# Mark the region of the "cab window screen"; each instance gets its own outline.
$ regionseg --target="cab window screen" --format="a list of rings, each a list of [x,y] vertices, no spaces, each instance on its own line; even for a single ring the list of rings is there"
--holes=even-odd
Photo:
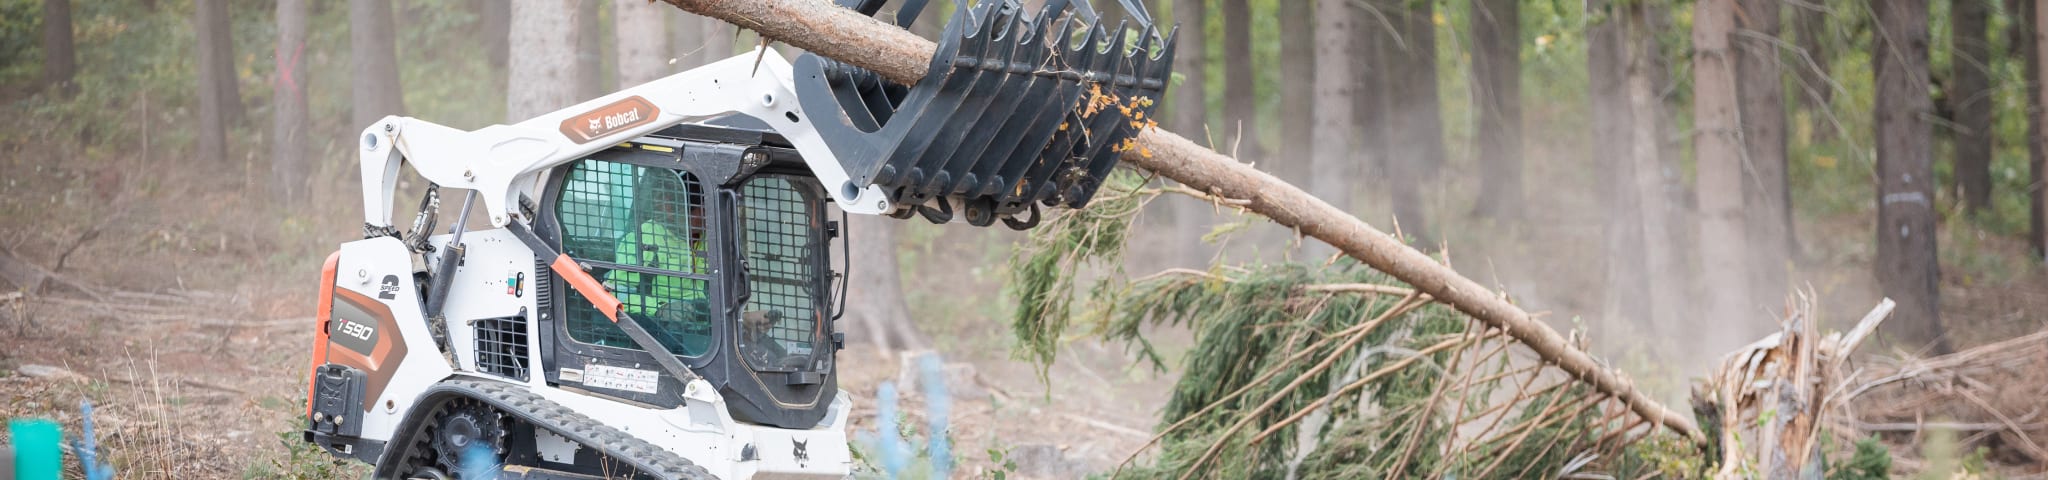
[[[816,269],[821,264],[819,200],[815,191],[785,177],[759,175],[742,186],[741,225],[744,254],[748,262],[748,280],[751,293],[742,318],[741,350],[753,368],[771,370],[808,369],[818,335],[820,276]]]
[[[673,170],[590,159],[578,163],[563,184],[556,207],[565,253],[592,268],[592,274],[613,291],[626,313],[637,319],[669,350],[683,356],[702,355],[711,344],[707,256],[703,189],[694,176]],[[638,348],[612,321],[571,288],[566,326],[572,340],[609,347]]]

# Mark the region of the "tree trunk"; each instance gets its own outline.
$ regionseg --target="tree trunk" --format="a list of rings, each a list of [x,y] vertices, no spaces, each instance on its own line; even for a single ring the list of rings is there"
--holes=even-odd
[[[1825,4],[1806,5],[1791,3],[1794,34],[1800,54],[1787,64],[1795,73],[1798,90],[1794,95],[1807,113],[1808,130],[1811,136],[1808,141],[1816,143],[1834,138],[1837,126],[1830,120],[1832,114],[1830,105],[1834,92],[1833,84],[1829,77],[1830,54],[1828,48],[1827,12],[1821,8]]]
[[[76,86],[71,82],[77,71],[77,63],[71,14],[72,9],[70,0],[44,0],[42,6],[43,36],[42,49],[43,53],[42,82],[46,88],[55,88],[60,95],[68,96],[76,92]]]
[[[1314,57],[1311,66],[1313,103],[1310,141],[1312,166],[1317,173],[1309,178],[1310,192],[1334,205],[1347,206],[1354,186],[1355,163],[1360,159],[1352,147],[1358,129],[1352,108],[1357,83],[1351,63],[1356,60],[1350,47],[1356,36],[1354,32],[1356,17],[1350,14],[1354,8],[1345,0],[1316,0],[1313,30]],[[1312,257],[1324,257],[1335,250],[1318,248],[1309,250]]]
[[[1520,87],[1520,58],[1519,0],[1471,0],[1469,17],[1472,47],[1471,94],[1478,121],[1473,146],[1481,169],[1481,186],[1473,213],[1481,218],[1520,219],[1523,199],[1522,172],[1523,168]]]
[[[1696,181],[1701,224],[1699,245],[1705,300],[1703,322],[1708,327],[1706,351],[1727,351],[1747,341],[1746,329],[1763,316],[1751,308],[1749,278],[1745,268],[1749,260],[1743,212],[1743,149],[1739,121],[1734,60],[1729,39],[1735,27],[1735,0],[1699,0],[1694,17],[1693,46]]]
[[[616,0],[612,3],[615,23],[617,59],[616,59],[618,84],[622,87],[632,87],[666,76],[669,70],[668,62],[672,57],[669,53],[665,10],[673,10],[641,0]]]
[[[1423,193],[1444,161],[1445,154],[1438,89],[1433,1],[1403,2],[1389,15],[1401,40],[1396,48],[1385,49],[1389,67],[1385,95],[1387,121],[1387,137],[1390,151],[1389,164],[1391,202],[1399,231],[1419,243],[1434,248],[1435,238],[1427,227]]]
[[[1931,344],[1931,355],[1951,352],[1939,315],[1939,269],[1937,253],[1931,125],[1925,120],[1934,113],[1929,91],[1928,44],[1928,2],[1924,0],[1897,0],[1871,3],[1876,23],[1872,62],[1875,68],[1875,103],[1873,108],[1876,145],[1878,205],[1876,275],[1884,294],[1900,305],[1884,328],[1912,348]]]
[[[350,23],[353,105],[353,122],[350,130],[363,128],[387,115],[404,115],[401,83],[398,74],[395,47],[396,34],[390,0],[350,0]]]
[[[905,222],[878,215],[850,215],[846,234],[850,236],[850,267],[847,273],[846,310],[842,323],[849,343],[867,343],[885,351],[930,349],[930,341],[917,330],[905,300],[897,255],[900,246],[898,238]]]
[[[1663,53],[1657,41],[1666,11],[1662,8],[1638,2],[1628,6],[1622,19],[1627,37],[1626,93],[1630,119],[1629,136],[1633,197],[1639,202],[1641,249],[1646,283],[1633,289],[1647,292],[1649,308],[1640,322],[1654,338],[1680,338],[1679,326],[1692,324],[1682,317],[1692,309],[1686,303],[1686,264],[1676,252],[1682,251],[1673,239],[1677,238],[1673,220],[1680,214],[1671,200],[1679,173],[1664,152],[1665,122],[1661,91],[1665,66],[1659,61]]]
[[[1227,152],[1229,147],[1217,144],[1216,138],[1230,138],[1212,131],[1208,122],[1205,83],[1207,67],[1209,63],[1205,24],[1206,0],[1173,0],[1172,20],[1178,24],[1175,65],[1174,72],[1182,78],[1181,82],[1168,88],[1169,101],[1165,106],[1169,127],[1182,132],[1190,132],[1200,145]],[[1208,232],[1213,216],[1213,206],[1189,199],[1167,199],[1177,231],[1175,247],[1183,263],[1202,264],[1209,249],[1200,238]]]
[[[1318,178],[1328,182],[1345,182],[1352,185],[1336,197],[1322,197],[1348,211],[1357,208],[1349,190],[1369,190],[1359,185],[1359,180],[1378,182],[1374,187],[1389,188],[1392,182],[1388,180],[1390,148],[1388,138],[1389,124],[1394,118],[1388,109],[1387,95],[1393,64],[1389,53],[1402,43],[1398,30],[1390,26],[1383,14],[1399,7],[1397,0],[1369,0],[1362,9],[1355,2],[1350,10],[1352,33],[1351,46],[1353,53],[1350,65],[1355,86],[1352,98],[1353,120],[1357,127],[1354,158],[1340,170],[1326,172]],[[1319,197],[1331,190],[1315,190]]]
[[[225,162],[227,157],[226,128],[232,121],[233,111],[239,109],[238,88],[234,86],[233,57],[231,45],[224,41],[225,34],[217,35],[213,32],[225,32],[231,27],[225,0],[196,0],[195,9],[194,28],[197,33],[195,45],[198,62],[197,82],[198,120],[197,156],[204,162]]]
[[[1990,170],[1993,151],[1993,134],[1992,130],[1994,97],[1990,81],[1991,48],[1988,23],[1992,0],[1954,0],[1949,17],[1951,21],[1950,36],[1952,51],[1950,58],[1951,80],[1946,97],[1957,124],[1953,132],[1955,186],[1968,214],[1984,214],[1991,205],[1992,180]]]
[[[478,10],[478,29],[482,42],[482,48],[486,53],[488,61],[494,72],[503,72],[508,66],[511,8],[510,3],[505,0],[476,0],[478,4],[475,8]]]
[[[507,123],[520,121],[576,103],[579,77],[577,73],[580,17],[586,10],[576,4],[555,0],[514,0],[512,4],[509,43],[510,50],[520,54],[509,57]]]
[[[285,205],[303,204],[309,196],[307,190],[310,184],[311,160],[308,154],[308,116],[306,63],[303,55],[306,50],[310,7],[307,0],[279,0],[276,6],[276,23],[277,41],[274,53],[277,74],[274,84],[273,117],[270,155],[273,175],[271,185],[275,196]],[[370,122],[362,122],[359,126],[366,127]]]
[[[610,36],[604,35],[601,6],[603,2],[597,1],[574,1],[573,3],[579,12],[575,18],[577,34],[575,46],[576,50],[576,91],[573,102],[579,102],[595,98],[615,90],[607,85],[604,64],[604,47]]]
[[[674,51],[676,52],[678,71],[705,65],[731,56],[734,49],[735,30],[730,25],[718,20],[682,11],[680,16],[674,17],[675,37]],[[937,9],[937,5],[930,5],[927,10]]]
[[[1221,12],[1224,29],[1223,49],[1225,66],[1224,121],[1228,148],[1241,158],[1262,158],[1256,107],[1257,93],[1252,54],[1249,0],[1221,0]]]
[[[1314,164],[1312,137],[1314,114],[1314,90],[1316,50],[1313,10],[1315,4],[1312,0],[1280,1],[1278,8],[1281,50],[1280,95],[1280,144],[1277,149],[1279,155],[1273,167],[1285,180],[1307,184],[1319,171]]]
[[[1750,300],[1777,306],[1789,292],[1787,279],[1791,264],[1791,219],[1786,152],[1786,121],[1783,97],[1783,77],[1777,40],[1780,28],[1781,0],[1740,0],[1738,21],[1741,31],[1729,39],[1736,52],[1735,68],[1743,153],[1744,176],[1742,184],[1745,231],[1749,239]]]
[[[1402,244],[1384,232],[1264,172],[1163,130],[1146,128],[1135,139],[1150,155],[1129,149],[1120,161],[1224,198],[1242,199],[1245,209],[1339,248],[1342,252],[1400,280],[1491,327],[1499,329],[1566,374],[1604,394],[1614,396],[1638,416],[1696,440],[1705,440],[1696,424],[1645,395],[1589,355],[1575,348],[1566,338],[1509,301],[1507,297],[1461,275],[1422,252]],[[766,37],[874,71],[895,83],[910,84],[924,77],[937,46],[902,30],[827,3],[804,0],[664,0],[683,9],[730,22],[746,22]]]
[[[1629,86],[1629,50],[1625,7],[1605,0],[1590,0],[1585,3],[1591,23],[1587,29],[1587,82],[1591,130],[1589,134],[1590,152],[1598,169],[1605,210],[1603,229],[1606,258],[1606,291],[1599,330],[1618,332],[1631,323],[1656,318],[1652,299],[1642,290],[1650,283],[1645,251],[1646,240],[1643,209],[1636,182],[1638,163],[1634,134],[1640,124],[1634,120]]]
[[[2048,31],[2042,27],[2048,25],[2048,8],[2042,8],[2037,2],[2023,1],[2019,16],[2021,26],[2027,34],[2022,41],[2028,97],[2028,146],[2030,170],[2030,245],[2037,256],[2048,260],[2048,135],[2043,131],[2048,129],[2048,105],[2044,105],[2044,99],[2048,99],[2048,74],[2042,70],[2048,67]]]

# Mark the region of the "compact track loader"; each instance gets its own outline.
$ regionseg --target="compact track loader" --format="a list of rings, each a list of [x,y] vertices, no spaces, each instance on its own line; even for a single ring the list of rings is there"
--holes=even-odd
[[[847,242],[844,215],[881,215],[1030,229],[1042,207],[1086,205],[1168,80],[1174,35],[1156,31],[1141,6],[1122,0],[1130,20],[1108,28],[1085,1],[1050,0],[1034,13],[1012,0],[993,0],[955,10],[926,78],[911,87],[892,85],[873,73],[806,53],[793,63],[765,48],[513,124],[463,131],[412,118],[386,116],[357,138],[361,163],[365,237],[342,244],[323,266],[304,439],[335,455],[375,464],[374,478],[822,478],[847,476],[853,465],[847,442],[849,400],[837,389],[835,355],[844,337],[833,329],[850,276],[830,242]],[[403,163],[429,184],[409,230],[392,224],[394,198]],[[452,229],[435,235],[441,186],[468,190]],[[879,0],[841,0],[841,5],[872,15],[883,5]],[[491,229],[464,228],[478,200]],[[914,20],[925,2],[909,0],[895,18]]]

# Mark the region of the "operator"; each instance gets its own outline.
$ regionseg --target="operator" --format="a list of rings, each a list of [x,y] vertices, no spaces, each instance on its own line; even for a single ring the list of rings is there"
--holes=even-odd
[[[710,273],[701,252],[705,251],[703,195],[697,183],[684,181],[675,170],[647,168],[638,183],[634,214],[644,218],[637,230],[624,235],[617,244],[614,263],[701,275]],[[650,274],[616,269],[606,274],[606,282],[629,315],[652,320],[649,330],[678,354],[692,356],[706,352],[712,339],[707,293],[708,285],[705,280],[672,275]]]

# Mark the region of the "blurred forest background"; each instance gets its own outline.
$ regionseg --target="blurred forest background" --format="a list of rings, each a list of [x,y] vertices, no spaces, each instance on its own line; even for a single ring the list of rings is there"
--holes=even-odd
[[[1160,126],[1254,164],[1430,251],[1560,328],[1582,327],[1588,344],[1661,398],[1676,403],[1717,358],[1779,328],[1795,288],[1811,291],[1826,326],[1844,329],[1881,297],[1900,303],[1883,332],[1880,355],[1928,357],[2022,336],[2048,327],[2043,125],[2041,6],[2025,0],[1145,0],[1154,15],[1181,26],[1175,75]],[[73,358],[72,371],[126,371],[126,385],[154,384],[155,370],[200,372],[229,357],[242,384],[194,373],[179,389],[227,388],[214,400],[249,410],[264,426],[210,425],[227,431],[286,432],[305,329],[281,320],[310,316],[319,258],[360,234],[354,134],[384,115],[408,115],[467,130],[517,120],[754,48],[753,34],[660,3],[463,0],[0,0],[0,254],[72,280],[126,292],[213,292],[233,306],[231,326],[188,321],[172,333],[128,331],[122,307],[77,308],[11,296],[0,372]],[[1057,337],[1064,362],[1105,391],[1089,395],[1038,384],[1026,351],[1006,324],[1018,304],[1006,286],[1019,233],[862,218],[855,272],[885,272],[855,296],[853,341],[878,343],[881,352],[931,348],[1009,382],[1021,396],[1110,405],[1093,418],[1153,418],[1177,372],[1138,368],[1132,353],[1080,330]],[[1215,270],[1217,265],[1328,264],[1332,250],[1229,207],[1176,196],[1146,206],[1116,271]],[[1166,365],[1179,365],[1201,336],[1189,325],[1147,327]],[[1138,420],[1138,434],[1081,463],[1104,469],[1151,430]],[[2011,439],[2003,461],[2039,470],[2048,457]],[[955,7],[941,0],[912,29],[931,38]],[[186,357],[145,353],[184,334],[201,347]],[[2014,427],[2016,439],[2048,435],[2034,409]],[[574,68],[521,70],[562,57]]]

